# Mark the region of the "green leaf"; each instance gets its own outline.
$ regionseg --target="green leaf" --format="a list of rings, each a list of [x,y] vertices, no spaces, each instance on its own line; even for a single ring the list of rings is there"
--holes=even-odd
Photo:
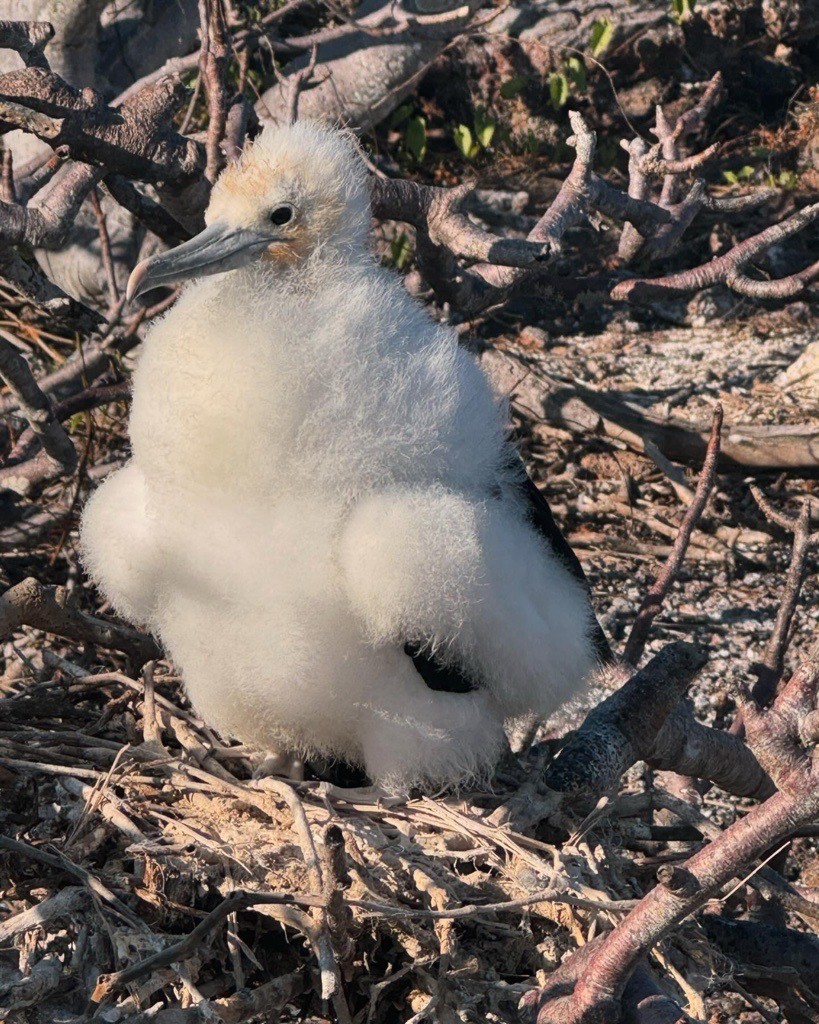
[[[485,110],[479,109],[475,111],[474,123],[475,135],[480,146],[484,149],[488,149],[491,144],[496,128],[496,122],[485,114]]]
[[[582,60],[576,56],[570,56],[566,63],[566,73],[572,84],[578,93],[584,93],[587,85],[585,66]]]
[[[400,105],[394,110],[390,118],[389,125],[391,129],[396,129],[405,123],[411,116],[413,112],[413,104],[409,102]]]
[[[526,79],[522,76],[515,76],[502,83],[500,90],[500,96],[504,99],[512,99],[522,92],[526,84]]]
[[[725,170],[723,173],[723,177],[726,182],[730,184],[738,184],[739,180],[738,176],[734,171]]]
[[[549,81],[549,87],[551,102],[554,109],[559,110],[565,105],[569,97],[569,83],[565,73],[557,73],[550,74]]]
[[[679,23],[689,20],[693,15],[696,0],[671,0],[671,9],[672,17]]]
[[[404,232],[400,232],[397,236],[393,237],[390,244],[390,254],[389,263],[399,271],[404,270],[411,260],[412,254],[412,249],[408,237]]]
[[[598,57],[606,51],[610,45],[612,41],[614,33],[614,25],[609,18],[604,17],[595,21],[592,26],[590,41],[590,49],[593,56]]]
[[[407,154],[417,163],[421,163],[426,155],[427,144],[426,125],[425,118],[416,115],[407,122],[404,137],[404,148]]]
[[[477,153],[477,146],[475,142],[471,131],[467,125],[459,124],[453,130],[453,137],[455,144],[459,151],[465,158],[470,159]]]

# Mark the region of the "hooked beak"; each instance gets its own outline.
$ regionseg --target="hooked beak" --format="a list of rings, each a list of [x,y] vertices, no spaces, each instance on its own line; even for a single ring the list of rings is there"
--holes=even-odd
[[[126,298],[129,302],[147,291],[162,286],[170,286],[189,279],[221,273],[244,266],[258,258],[277,237],[271,233],[234,227],[222,221],[216,221],[190,240],[169,251],[152,256],[140,262],[131,273],[126,290]]]

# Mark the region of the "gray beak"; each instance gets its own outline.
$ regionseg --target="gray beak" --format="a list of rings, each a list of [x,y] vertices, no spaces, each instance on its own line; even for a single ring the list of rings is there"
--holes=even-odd
[[[126,296],[127,302],[154,288],[162,286],[172,286],[188,279],[222,273],[249,264],[259,257],[276,238],[274,234],[248,229],[236,228],[222,221],[216,221],[190,240],[169,251],[152,256],[140,262],[131,273],[127,286]]]

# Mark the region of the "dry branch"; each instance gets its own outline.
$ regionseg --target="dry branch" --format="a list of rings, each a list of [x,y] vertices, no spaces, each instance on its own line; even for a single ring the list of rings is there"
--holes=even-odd
[[[0,376],[6,384],[33,432],[42,444],[43,452],[54,468],[55,472],[70,474],[76,469],[78,458],[74,446],[55,415],[51,402],[38,385],[27,362],[8,341],[0,337]],[[26,495],[30,487],[30,483],[26,476],[15,472],[15,466],[9,470],[0,470],[0,488],[5,487]]]
[[[136,180],[184,184],[201,175],[205,165],[204,146],[182,136],[173,128],[171,118],[185,96],[185,91],[178,80],[166,78],[144,89],[115,109],[102,103],[96,94],[76,90],[53,72],[35,68],[0,75],[0,118],[9,127],[21,127],[56,149],[64,149],[74,159],[105,168],[106,173],[122,174]]]
[[[28,21],[0,21],[0,49],[11,49],[17,52],[23,60],[27,67],[34,67],[48,70],[48,64],[43,51],[46,45],[54,37],[54,29],[52,25],[46,22]]]
[[[819,218],[819,202],[805,207],[778,224],[772,226],[738,244],[722,256],[712,259],[709,263],[678,273],[652,279],[640,278],[623,281],[613,288],[611,294],[613,299],[645,303],[701,290],[718,283],[724,283],[738,293],[756,298],[784,299],[798,295],[819,276],[819,263],[815,263],[799,273],[777,280],[752,279],[745,272],[749,265],[771,247],[801,231]]]
[[[671,886],[659,883],[605,938],[588,958],[571,994],[555,998],[546,991],[538,1002],[537,1024],[576,1024],[618,1015],[618,1003],[636,963],[664,936],[734,878],[743,875],[755,859],[819,815],[819,768],[811,751],[801,745],[799,726],[801,719],[816,707],[819,678],[819,647],[817,643],[784,688],[768,714],[748,704],[745,709],[749,740],[762,765],[768,770],[780,790],[750,812],[679,867],[670,880]]]
[[[208,105],[209,119],[206,144],[207,160],[205,170],[205,178],[210,184],[214,183],[224,163],[221,147],[226,128],[228,101],[225,79],[229,52],[226,36],[225,14],[223,0],[199,0],[201,47],[199,61],[200,74],[204,83]]]
[[[790,523],[794,538],[791,558],[786,578],[784,591],[777,613],[773,629],[760,662],[752,667],[757,677],[750,694],[756,703],[764,707],[771,703],[784,668],[784,661],[792,623],[807,570],[806,564],[808,551],[811,541],[811,501],[805,501],[798,519]]]
[[[688,422],[672,416],[661,417],[646,411],[616,393],[596,391],[575,380],[568,382],[544,375],[539,368],[539,360],[528,353],[489,350],[481,357],[502,390],[521,402],[522,408],[539,411],[548,422],[574,433],[589,436],[601,434],[625,443],[636,452],[645,453],[644,440],[650,440],[662,454],[673,461],[700,467],[706,455],[710,430],[705,424]],[[819,428],[811,423],[800,425],[764,425],[737,423],[723,427],[718,470],[725,471],[789,470],[811,474],[819,465]]]
[[[72,606],[63,587],[49,587],[41,585],[34,578],[28,578],[5,592],[0,599],[0,637],[4,638],[24,625],[59,635],[76,642],[94,644],[122,651],[139,665],[162,656],[154,639],[127,626],[109,622],[87,615]]]
[[[624,649],[623,659],[628,664],[637,666],[645,648],[652,622],[661,609],[664,601],[679,574],[692,535],[704,511],[716,479],[716,472],[720,451],[720,442],[723,419],[722,407],[717,405],[714,412],[711,433],[697,487],[692,500],[687,509],[668,559],[641,603]]]

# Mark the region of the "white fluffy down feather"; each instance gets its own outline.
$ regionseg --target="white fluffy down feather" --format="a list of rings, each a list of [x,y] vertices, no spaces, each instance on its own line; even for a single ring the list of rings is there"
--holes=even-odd
[[[122,616],[153,629],[182,671],[193,705],[214,727],[263,748],[283,746],[345,758],[390,788],[449,783],[489,768],[501,748],[503,721],[533,711],[545,716],[577,692],[594,663],[588,596],[529,523],[517,497],[506,436],[506,409],[451,329],[437,324],[368,253],[370,217],[365,169],[346,134],[302,121],[289,128],[267,128],[239,162],[215,186],[207,220],[253,230],[282,202],[295,213],[281,240],[247,266],[193,282],[147,336],[135,371],[130,429],[133,459],[98,488],[84,511],[81,540],[88,572]],[[415,640],[481,683],[472,693],[449,693],[428,689],[402,646]]]

